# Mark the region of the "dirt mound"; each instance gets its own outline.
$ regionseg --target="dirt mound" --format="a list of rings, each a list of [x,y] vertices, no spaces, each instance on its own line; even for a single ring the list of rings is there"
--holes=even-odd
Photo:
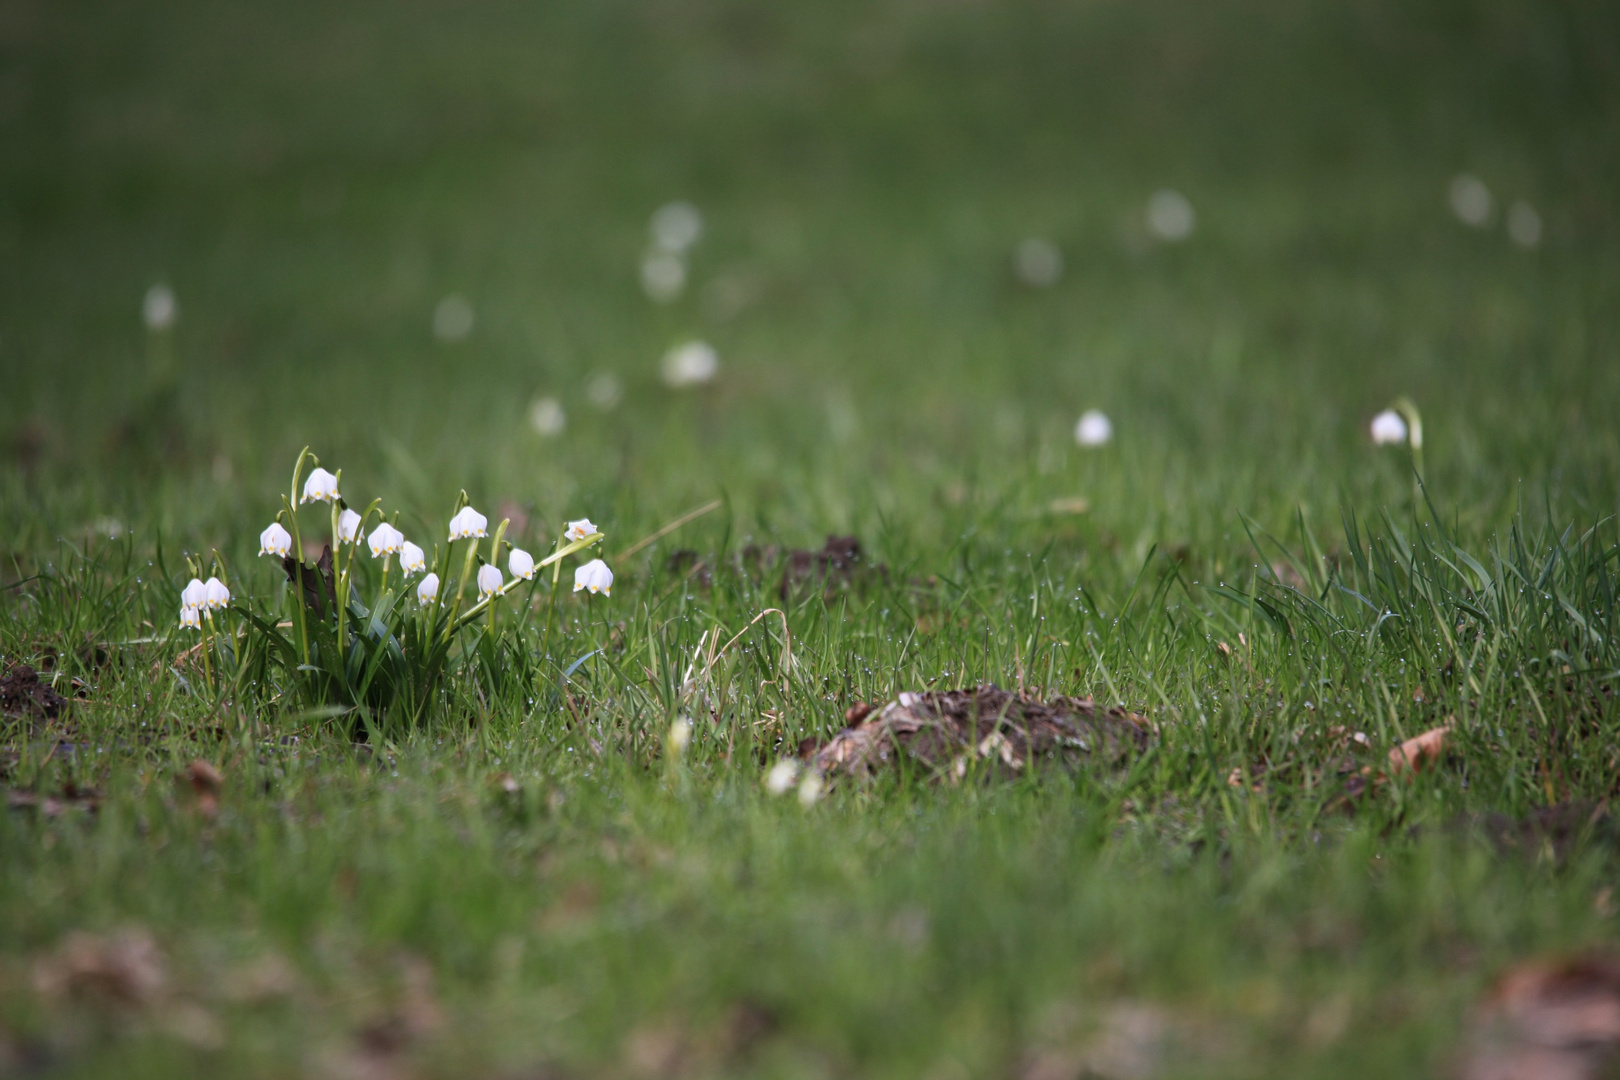
[[[1150,722],[1123,709],[1100,706],[1090,699],[1060,697],[1043,701],[984,685],[973,690],[901,694],[895,701],[862,715],[851,709],[852,724],[813,752],[812,766],[821,773],[865,777],[895,765],[902,754],[913,762],[956,780],[965,775],[973,762],[980,759],[1022,771],[1031,761],[1075,765],[1086,762],[1115,766],[1146,749],[1153,737]]]

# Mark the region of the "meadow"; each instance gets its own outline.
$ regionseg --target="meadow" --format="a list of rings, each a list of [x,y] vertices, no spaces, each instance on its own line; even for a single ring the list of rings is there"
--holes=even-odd
[[[1479,1012],[1505,974],[1614,953],[1620,650],[1620,8],[1594,0],[922,2],[763,5],[727,0],[530,4],[16,1],[0,6],[0,667],[0,1075],[43,1076],[1335,1077],[1480,1073]],[[908,757],[864,780],[799,764],[863,704],[984,685],[1134,714],[1142,748],[1119,761],[1015,761],[988,742],[959,769]],[[456,622],[355,545],[353,629],[318,630],[261,535],[279,513],[312,563],[338,521],[334,503],[300,504],[308,446],[358,513],[373,503],[474,606],[471,571],[497,534],[541,560],[587,517],[604,538]],[[184,588],[218,575],[231,599],[181,626]],[[575,568],[598,556],[613,570],[611,592],[571,591]],[[488,518],[483,549],[447,536],[463,504]],[[1400,401],[1405,437],[1376,444],[1370,423]],[[1390,752],[1443,728],[1443,746],[1398,767]],[[1075,424],[1088,409],[1107,414],[1110,437],[1082,446]]]

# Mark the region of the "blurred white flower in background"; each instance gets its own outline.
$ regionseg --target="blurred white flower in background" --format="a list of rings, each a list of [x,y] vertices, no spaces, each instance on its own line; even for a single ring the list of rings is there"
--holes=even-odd
[[[674,201],[659,208],[652,216],[650,223],[650,237],[658,250],[680,255],[700,239],[704,227],[701,212],[691,203],[683,201]]]
[[[339,498],[337,476],[323,468],[317,467],[307,477],[300,504],[312,501],[323,502],[330,502]]]
[[[361,516],[351,509],[346,508],[340,514],[338,520],[338,529],[340,540],[346,543],[352,543],[357,540],[361,524]]]
[[[656,302],[667,303],[679,297],[685,286],[687,275],[685,263],[680,255],[667,251],[652,251],[643,256],[640,269],[641,284],[648,297]]]
[[[453,294],[442,298],[434,310],[432,324],[434,334],[440,341],[455,342],[465,339],[471,332],[475,323],[475,314],[469,302],[459,295]]]
[[[1196,213],[1190,201],[1179,192],[1172,189],[1163,189],[1154,193],[1149,199],[1146,212],[1146,223],[1149,230],[1157,239],[1167,242],[1177,242],[1187,239],[1192,233],[1196,225]]]
[[[671,348],[663,357],[661,363],[661,376],[666,385],[672,388],[678,388],[706,383],[712,380],[718,372],[718,355],[714,348],[705,342],[693,341]]]
[[[765,779],[765,787],[771,795],[779,796],[783,795],[792,788],[798,777],[800,767],[798,762],[792,759],[781,759],[769,770]]]
[[[622,396],[622,384],[614,374],[607,372],[600,372],[590,377],[586,385],[585,392],[588,401],[597,408],[604,411],[610,410],[618,404]]]
[[[259,555],[272,555],[280,557],[285,557],[290,553],[292,538],[289,532],[278,522],[274,522],[261,533],[261,546]]]
[[[1526,249],[1537,247],[1542,237],[1542,221],[1539,214],[1532,205],[1523,200],[1517,200],[1508,209],[1506,221],[1508,234],[1511,240]]]
[[[819,773],[813,770],[807,772],[798,785],[798,799],[801,805],[808,807],[813,805],[822,797],[825,787],[824,781]]]
[[[1458,174],[1450,183],[1448,191],[1449,202],[1454,213],[1461,222],[1475,228],[1482,228],[1488,225],[1492,216],[1494,203],[1491,193],[1482,180],[1470,174]]]
[[[477,573],[477,583],[480,596],[487,598],[499,592],[503,584],[502,574],[497,566],[486,563],[480,567]]]
[[[1033,237],[1021,241],[1015,250],[1013,262],[1015,274],[1022,283],[1035,288],[1044,288],[1056,284],[1062,277],[1064,270],[1064,262],[1061,250],[1052,242],[1044,238]]]
[[[588,519],[580,519],[567,523],[564,538],[571,542],[580,540],[599,531],[597,527]]]
[[[530,424],[536,433],[544,437],[554,437],[563,433],[566,428],[566,415],[561,404],[555,397],[539,397],[530,405],[529,416]]]
[[[1075,437],[1078,444],[1084,447],[1095,447],[1104,445],[1111,441],[1113,432],[1111,421],[1101,410],[1089,409],[1083,413],[1076,424]]]
[[[419,584],[416,591],[417,601],[424,605],[434,602],[438,594],[440,583],[438,575],[434,573],[428,573]]]
[[[204,586],[204,607],[208,610],[218,610],[227,607],[230,601],[231,595],[227,586],[218,577],[210,577]]]
[[[454,515],[449,524],[449,541],[465,538],[483,538],[486,534],[487,518],[468,505]]]
[[[1373,442],[1378,445],[1404,444],[1408,438],[1408,426],[1403,417],[1394,409],[1385,409],[1377,414],[1371,421],[1370,432]]]
[[[602,559],[594,559],[576,569],[574,591],[589,590],[593,595],[599,591],[609,596],[613,579],[612,571]]]
[[[403,533],[387,522],[383,522],[375,527],[367,539],[368,546],[372,556],[378,558],[401,551],[406,543]]]
[[[425,554],[423,549],[418,545],[407,540],[402,542],[400,550],[400,570],[407,575],[425,570]]]
[[[166,330],[173,326],[178,316],[178,304],[174,293],[168,285],[157,284],[150,287],[143,298],[142,311],[143,319],[148,329],[154,331]]]
[[[510,554],[509,563],[509,571],[516,578],[524,580],[532,580],[534,573],[534,558],[523,549],[513,548]]]
[[[672,722],[668,735],[668,744],[673,754],[677,756],[684,753],[690,746],[693,730],[692,720],[684,716],[679,716]]]

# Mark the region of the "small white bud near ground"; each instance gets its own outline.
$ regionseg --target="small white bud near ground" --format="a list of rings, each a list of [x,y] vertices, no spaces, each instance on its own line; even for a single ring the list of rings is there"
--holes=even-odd
[[[286,557],[291,550],[292,538],[289,532],[278,522],[274,522],[261,533],[261,547],[258,555],[270,555],[280,557]]]
[[[613,579],[612,571],[602,559],[595,559],[575,569],[574,591],[588,590],[593,594],[599,592],[609,596]]]

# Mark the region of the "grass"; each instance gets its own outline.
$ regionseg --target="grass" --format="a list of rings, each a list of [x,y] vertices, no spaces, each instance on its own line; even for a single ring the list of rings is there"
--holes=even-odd
[[[380,1075],[1367,1076],[1439,1072],[1455,1060],[1470,1007],[1502,971],[1531,957],[1612,946],[1615,863],[1607,824],[1557,844],[1511,824],[1553,806],[1584,820],[1614,792],[1620,283],[1614,10],[1596,2],[1003,4],[485,6],[24,3],[0,14],[0,417],[9,441],[0,481],[0,658],[39,666],[73,705],[56,723],[5,717],[0,862],[0,1071],[57,1075]],[[239,600],[280,612],[283,588],[256,544],[302,445],[342,472],[346,495],[399,510],[407,536],[435,538],[460,491],[538,552],[568,519],[589,514],[616,553],[712,498],[722,505],[618,563],[611,598],[566,599],[547,655],[531,622],[511,664],[464,665],[417,729],[361,744],[290,695],[204,695],[174,620],[186,557],[222,556]],[[804,806],[761,787],[776,756],[837,730],[849,704],[983,682],[1124,703],[1158,725],[1154,750],[1129,767],[933,783],[908,772]],[[672,197],[694,200],[707,221],[682,298],[652,305],[636,282],[649,213]],[[831,590],[788,590],[745,552],[819,547],[829,533],[857,535],[875,571]],[[1400,741],[1450,721],[1451,747],[1438,768],[1345,794]],[[1399,394],[1424,411],[1423,487],[1405,450],[1369,446],[1366,421]],[[720,378],[679,394],[658,383],[658,356],[694,336],[719,349]],[[1160,187],[1184,191],[1199,219],[1185,244],[1153,242],[1141,210]],[[1050,290],[1020,285],[1010,255],[1026,235],[1058,242],[1067,272]],[[1476,231],[1450,215],[1446,185],[1466,170],[1497,195],[1495,224]],[[477,314],[464,341],[433,337],[434,305],[457,293]],[[173,331],[145,332],[139,300],[158,281],[180,298]],[[1533,251],[1508,241],[1501,210],[1524,198],[1546,226]],[[692,695],[681,676],[713,633],[741,636]],[[1116,441],[1082,452],[1071,432],[1082,408],[1108,411]],[[567,433],[543,440],[525,418],[537,394],[563,402]],[[607,371],[625,386],[617,408],[594,409],[586,386]],[[699,721],[683,755],[666,740],[681,713]],[[199,758],[223,772],[219,791],[185,776]]]

